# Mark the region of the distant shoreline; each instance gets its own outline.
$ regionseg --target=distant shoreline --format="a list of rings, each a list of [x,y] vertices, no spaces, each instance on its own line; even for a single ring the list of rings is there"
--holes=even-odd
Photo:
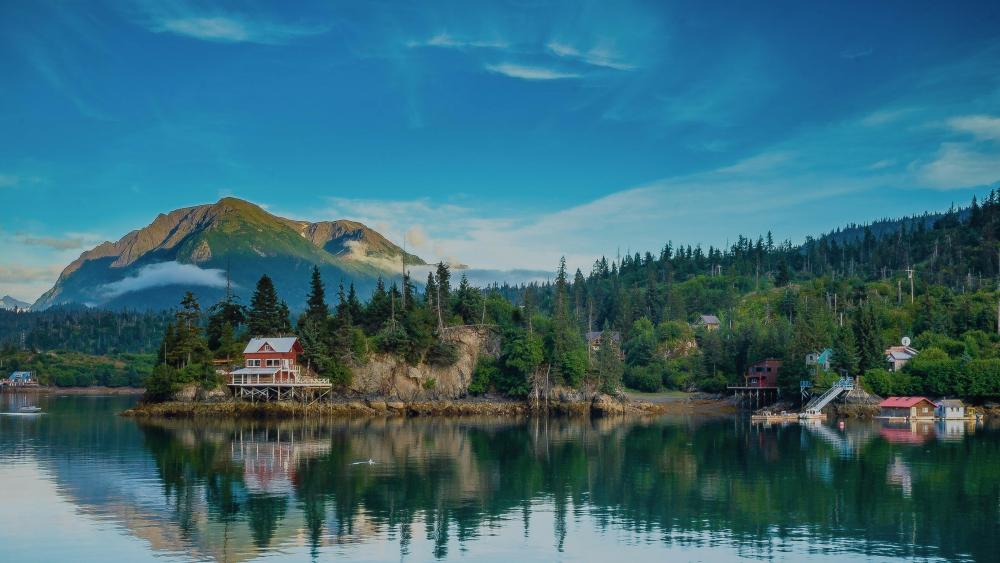
[[[30,387],[17,387],[3,388],[2,393],[9,393],[46,394],[59,395],[141,395],[145,392],[145,388],[95,386],[87,387],[69,387],[47,386],[34,386]]]
[[[699,415],[715,416],[735,414],[736,409],[726,400],[695,398],[658,402],[613,399],[607,396],[601,396],[593,400],[554,401],[537,405],[530,400],[491,398],[469,398],[413,401],[409,402],[380,399],[340,399],[328,402],[308,404],[292,402],[276,402],[258,403],[226,401],[215,402],[199,401],[171,401],[160,403],[140,404],[123,412],[122,416],[138,418],[272,418],[361,417],[469,416],[522,416],[526,415],[617,416]]]

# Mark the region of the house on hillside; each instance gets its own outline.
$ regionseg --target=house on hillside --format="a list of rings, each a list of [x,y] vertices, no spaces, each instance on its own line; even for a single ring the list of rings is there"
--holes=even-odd
[[[956,399],[944,399],[938,402],[936,414],[937,418],[948,420],[956,420],[965,418],[965,407],[963,401]]]
[[[719,319],[716,315],[712,315],[700,315],[695,324],[695,328],[703,328],[709,331],[719,330],[721,324]]]
[[[935,416],[937,405],[925,397],[890,397],[879,403],[880,411],[880,416],[888,418],[907,418],[911,420],[918,419],[933,419]]]
[[[617,331],[592,331],[586,333],[586,338],[587,344],[593,352],[600,350],[601,346],[605,339],[610,337],[613,343],[617,345],[620,350],[621,342],[621,333]]]
[[[31,371],[13,371],[7,379],[2,381],[4,385],[12,387],[21,387],[36,386],[38,384]]]
[[[891,346],[885,350],[885,357],[889,371],[899,371],[914,357],[919,353],[917,350],[907,345],[902,345],[898,346]]]
[[[827,348],[820,351],[812,352],[806,355],[805,362],[807,366],[817,366],[823,370],[830,370],[833,354],[832,349]]]
[[[300,376],[300,367],[297,362],[299,355],[303,353],[303,348],[296,337],[266,337],[251,339],[243,353],[245,366],[232,372],[233,382],[241,381],[296,382]]]
[[[779,359],[772,358],[768,358],[757,362],[749,366],[745,375],[746,387],[758,387],[760,388],[777,387],[778,379],[778,375],[783,362]]]

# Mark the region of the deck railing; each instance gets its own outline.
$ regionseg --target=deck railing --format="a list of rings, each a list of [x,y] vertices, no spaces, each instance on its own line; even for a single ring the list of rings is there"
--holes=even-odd
[[[269,385],[292,384],[307,385],[305,384],[320,385],[330,385],[330,379],[310,377],[301,375],[300,366],[296,366],[289,368],[284,368],[272,375],[268,374],[231,374],[229,385]]]

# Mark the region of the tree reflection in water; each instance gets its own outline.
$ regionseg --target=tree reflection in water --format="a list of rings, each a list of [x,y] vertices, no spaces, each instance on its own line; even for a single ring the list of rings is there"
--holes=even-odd
[[[205,424],[176,421],[140,424],[146,447],[155,460],[163,489],[183,533],[221,560],[241,559],[283,546],[306,545],[315,559],[325,547],[397,539],[403,556],[410,554],[414,533],[423,532],[437,558],[447,558],[452,541],[474,553],[477,537],[496,532],[508,519],[521,518],[525,538],[531,534],[534,511],[552,512],[555,549],[561,551],[572,538],[567,521],[591,521],[598,531],[619,530],[638,540],[653,538],[667,545],[729,545],[742,555],[775,557],[775,540],[807,537],[821,549],[895,557],[989,558],[999,550],[1000,449],[996,431],[959,439],[933,440],[923,445],[886,438],[875,426],[857,422],[844,431],[826,427],[756,427],[731,419],[716,420],[418,419],[375,419],[358,421]],[[352,465],[352,461],[372,459],[378,463]]]

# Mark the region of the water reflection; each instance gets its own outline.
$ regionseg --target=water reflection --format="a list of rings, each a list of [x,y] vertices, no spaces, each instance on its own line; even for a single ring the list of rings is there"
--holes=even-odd
[[[478,560],[508,560],[515,550],[523,559],[600,558],[624,554],[713,553],[721,557],[820,559],[919,557],[989,560],[1000,546],[1000,443],[996,430],[952,426],[883,427],[867,423],[848,423],[844,429],[818,424],[763,427],[733,419],[579,420],[551,419],[391,419],[262,423],[162,421],[141,423],[112,416],[109,404],[77,397],[49,402],[50,416],[33,421],[0,420],[0,462],[31,463],[51,475],[61,495],[85,513],[117,524],[157,553],[220,561],[244,561],[266,553],[315,559],[327,554],[373,559],[473,557]]]

